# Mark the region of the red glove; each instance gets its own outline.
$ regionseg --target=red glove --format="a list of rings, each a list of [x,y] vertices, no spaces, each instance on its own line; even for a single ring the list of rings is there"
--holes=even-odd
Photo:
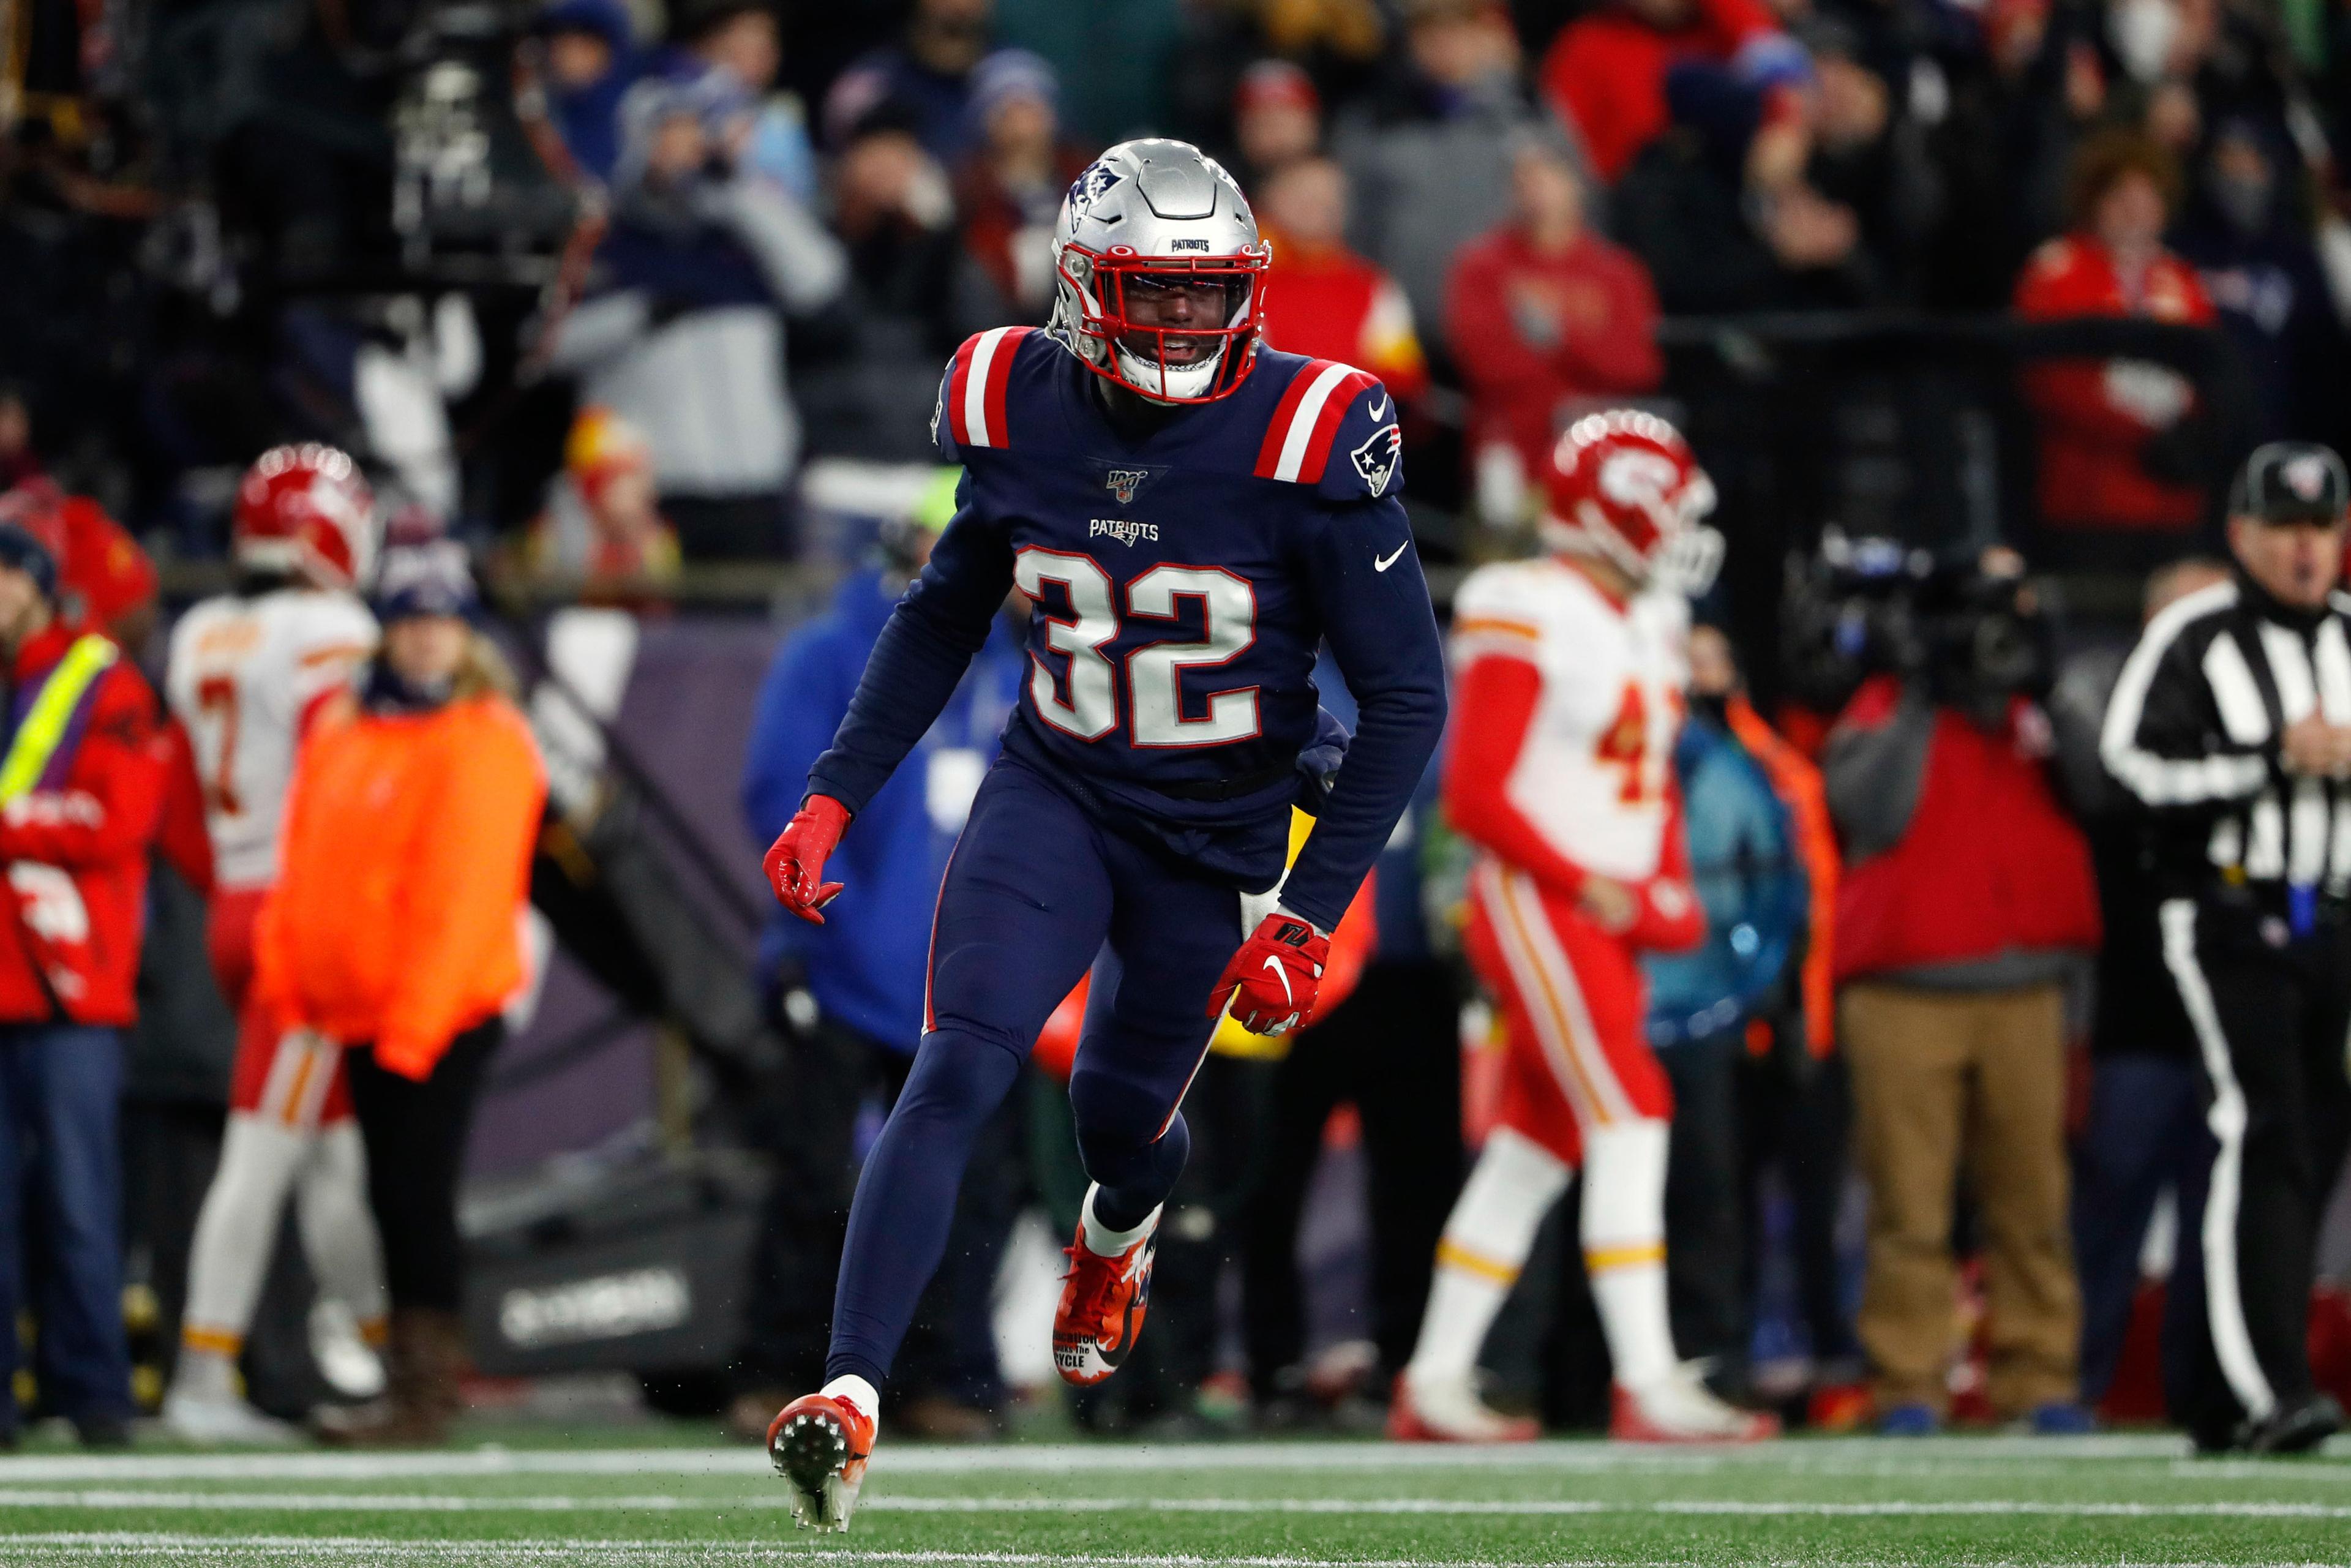
[[[1251,1032],[1270,1036],[1285,1033],[1310,1016],[1329,955],[1329,937],[1305,920],[1282,912],[1269,915],[1230,960],[1213,988],[1206,1016],[1217,1019],[1229,998],[1232,1018]]]
[[[843,883],[822,882],[823,866],[850,820],[850,811],[835,799],[812,793],[767,852],[762,865],[777,897],[786,909],[811,924],[825,924],[820,909],[841,891]]]

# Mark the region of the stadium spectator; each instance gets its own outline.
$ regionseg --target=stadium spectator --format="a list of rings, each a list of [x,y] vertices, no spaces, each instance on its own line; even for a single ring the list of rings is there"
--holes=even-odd
[[[565,442],[563,469],[550,484],[547,504],[531,528],[523,559],[532,573],[569,585],[585,601],[601,602],[675,578],[680,564],[676,535],[657,507],[651,450],[640,433],[611,411],[592,406],[580,410]]]
[[[910,463],[925,461],[933,450],[927,433],[943,366],[967,334],[1001,323],[1004,310],[957,231],[950,182],[898,111],[885,105],[852,131],[833,164],[834,224],[847,260],[844,307],[824,327],[800,384],[802,404],[818,440],[830,452],[872,459]]]
[[[1820,193],[1804,174],[1813,152],[1812,130],[1800,120],[1766,117],[1766,97],[1719,68],[1695,63],[1677,67],[1667,75],[1669,127],[1644,149],[1614,191],[1617,230],[1625,244],[1646,262],[1668,314],[1847,308],[1874,301],[1879,288],[1854,210]]]
[[[1282,167],[1320,152],[1322,139],[1322,100],[1311,78],[1301,67],[1287,59],[1270,58],[1255,61],[1242,74],[1233,94],[1232,111],[1237,164],[1233,172],[1247,192],[1261,192]]]
[[[457,1179],[481,1079],[503,1035],[502,1009],[527,979],[521,918],[546,790],[542,764],[499,654],[468,622],[476,607],[463,548],[446,541],[387,550],[375,590],[382,647],[360,675],[357,695],[321,714],[300,754],[281,840],[282,873],[258,919],[255,1003],[283,1025],[340,1049],[367,1152],[368,1190],[381,1233],[392,1313],[386,1397],[327,1427],[332,1439],[368,1446],[438,1443],[460,1408],[462,1250],[455,1220]]]
[[[1858,1324],[1883,1432],[1909,1436],[1933,1431],[1945,1417],[1954,1343],[1952,1227],[1955,1186],[1964,1164],[1980,1216],[1989,1324],[1989,1400],[1997,1414],[2057,1434],[2087,1427],[2077,1399],[2078,1303],[2066,1229],[2064,982],[2099,943],[2098,915],[2086,844],[2046,776],[2046,720],[2029,696],[2030,674],[1979,661],[1980,639],[1949,650],[1917,674],[1872,676],[1842,714],[1823,759],[1829,802],[1844,843],[1835,970],[1843,988],[1838,1037],[1850,1067],[1859,1154],[1870,1189],[1868,1264]],[[2028,626],[2033,611],[2013,551],[1987,551],[1968,601]]]
[[[1051,241],[1061,201],[1087,161],[1061,144],[1058,85],[1050,67],[1035,54],[1008,48],[988,56],[974,72],[971,111],[979,128],[978,147],[957,173],[957,195],[966,246],[1005,304],[1002,319],[1043,324],[1050,313],[1055,285]]]
[[[877,1100],[885,1113],[906,1079],[922,1030],[930,925],[905,913],[932,900],[1026,671],[1008,605],[942,716],[904,766],[865,807],[832,863],[848,885],[816,926],[777,915],[763,946],[793,1048],[789,1092],[769,1131],[778,1165],[763,1215],[737,1365],[740,1392],[733,1420],[750,1436],[764,1433],[779,1395],[821,1371],[857,1164],[855,1142],[862,1105]],[[941,471],[909,516],[884,530],[882,560],[847,577],[827,613],[797,628],[778,651],[761,691],[747,753],[740,799],[753,842],[768,843],[799,807],[810,767],[830,744],[889,613],[954,514],[956,469]],[[932,1282],[893,1380],[893,1422],[924,1435],[967,1438],[989,1434],[1003,1397],[987,1315],[996,1267],[1018,1200],[1006,1180],[1019,1146],[1017,1117],[999,1112],[965,1176],[946,1264]]]
[[[647,78],[623,99],[624,146],[614,183],[615,224],[600,255],[596,290],[561,323],[551,364],[580,377],[584,402],[610,408],[644,434],[652,448],[662,502],[688,559],[752,559],[789,553],[793,542],[788,497],[800,457],[799,423],[784,379],[784,312],[816,309],[840,294],[846,270],[839,246],[804,209],[771,183],[747,175],[738,164],[746,100],[730,77],[710,70],[691,80]]]
[[[2166,435],[2193,436],[2197,390],[2180,371],[2148,361],[2120,358],[2105,361],[2052,360],[2028,369],[2022,385],[2040,423],[2039,505],[2043,523],[2066,529],[2144,530],[2177,535],[2198,523],[2205,502],[2201,486],[2158,475],[2159,449]],[[2197,326],[2211,323],[2214,310],[2192,267],[2161,246],[2167,211],[2176,197],[2177,168],[2164,150],[2140,135],[2111,132],[2085,143],[2075,162],[2071,190],[2072,231],[2038,249],[2015,287],[2015,309],[2029,321],[2102,316]]]
[[[2113,1382],[2138,1293],[2146,1237],[2159,1197],[2170,1193],[2177,1237],[2197,1237],[2214,1148],[2204,1123],[2195,1035],[2174,988],[2148,981],[2164,971],[2157,893],[2142,852],[2140,823],[2106,774],[2099,755],[2099,735],[2127,649],[2105,646],[2079,653],[2064,667],[2050,701],[2066,795],[2085,827],[2096,880],[2104,937],[2096,961],[2089,1089],[2074,1147],[2072,1229],[2082,1300],[2081,1383],[2084,1403],[2097,1406]],[[2199,1248],[2180,1246],[2165,1306],[2164,1360],[2174,1366],[2192,1359],[2202,1270]],[[2219,562],[2191,559],[2151,574],[2145,590],[2143,622],[2230,575]]]
[[[1411,0],[1405,6],[1405,69],[1385,89],[1337,118],[1332,131],[1332,151],[1347,172],[1352,193],[1352,237],[1357,250],[1398,279],[1419,322],[1435,323],[1444,319],[1444,289],[1455,250],[1464,236],[1482,233],[1508,210],[1515,132],[1558,136],[1557,129],[1530,99],[1522,82],[1518,41],[1499,0]]]
[[[2290,178],[2300,168],[2254,120],[2235,118],[2216,127],[2171,241],[2182,259],[2191,264],[2225,333],[2235,343],[2251,375],[2256,403],[2252,433],[2262,439],[2336,439],[2345,428],[2347,361],[2344,329]]]
[[[120,1165],[116,1124],[123,1075],[122,1030],[133,1022],[148,857],[164,786],[165,757],[153,695],[133,664],[104,634],[71,627],[59,615],[60,533],[0,520],[0,651],[6,658],[14,722],[0,771],[0,852],[13,893],[0,941],[0,1323],[37,1312],[42,1393],[51,1408],[70,1419],[85,1446],[115,1448],[130,1441],[130,1365],[121,1310]],[[13,1378],[21,1355],[19,1334],[0,1334],[0,1372]],[[14,1441],[17,1406],[0,1398],[0,1441]]]
[[[1668,126],[1666,79],[1674,65],[1693,60],[1731,68],[1745,84],[1767,90],[1766,119],[1792,121],[1803,114],[1797,92],[1808,77],[1804,50],[1778,28],[1771,9],[1759,0],[1606,0],[1560,29],[1541,64],[1541,89],[1557,113],[1578,132],[1598,179],[1614,185],[1646,146]]]
[[[1914,302],[1921,292],[1928,244],[1941,224],[1946,199],[1942,171],[1928,151],[1924,129],[1895,95],[1890,83],[1865,56],[1857,30],[1823,18],[1807,25],[1801,33],[1813,59],[1813,144],[1804,176],[1810,188],[1855,214],[1860,242],[1877,280],[1877,298],[1890,302]]]
[[[823,101],[822,126],[828,145],[839,148],[878,109],[887,107],[904,117],[927,153],[943,167],[956,167],[972,146],[974,129],[969,112],[972,72],[990,48],[992,0],[916,0],[899,39],[862,56],[835,78]]]
[[[533,19],[533,31],[542,39],[542,65],[552,119],[567,151],[583,172],[602,182],[611,180],[620,154],[619,107],[623,95],[634,82],[643,68],[634,47],[631,18],[623,0],[552,0]]]
[[[1752,1248],[1744,1225],[1750,1206],[1742,1187],[1740,1069],[1769,1013],[1787,1010],[1787,986],[1808,935],[1810,885],[1794,813],[1782,799],[1773,775],[1734,727],[1729,707],[1739,690],[1738,667],[1728,639],[1719,627],[1694,626],[1688,646],[1690,710],[1676,747],[1674,766],[1684,805],[1692,883],[1706,915],[1706,939],[1690,952],[1645,954],[1642,966],[1649,984],[1647,1033],[1672,1089],[1672,1126],[1665,1197],[1674,1344],[1681,1353],[1708,1360],[1715,1386],[1743,1395],[1751,1328],[1748,1300]],[[1782,768],[1809,766],[1774,757]]]
[[[1318,155],[1291,162],[1264,182],[1255,197],[1262,232],[1274,247],[1267,290],[1265,341],[1277,350],[1353,364],[1377,375],[1398,399],[1412,400],[1427,389],[1428,373],[1407,298],[1394,279],[1346,246],[1347,198],[1345,176],[1336,164]]]
[[[781,37],[777,12],[769,0],[711,0],[706,5],[681,6],[674,27],[676,41],[693,62],[726,73],[753,101],[751,129],[740,156],[745,168],[775,181],[802,204],[813,204],[819,197],[818,168],[803,112],[797,100],[772,95],[781,59]]]
[[[1633,397],[1656,389],[1665,367],[1654,340],[1658,304],[1640,260],[1593,231],[1586,222],[1583,183],[1555,144],[1527,137],[1517,145],[1511,166],[1511,209],[1508,223],[1462,246],[1447,284],[1446,333],[1450,342],[1478,346],[1457,359],[1471,403],[1469,441],[1476,454],[1499,445],[1514,454],[1521,476],[1541,474],[1557,434],[1578,399]]]

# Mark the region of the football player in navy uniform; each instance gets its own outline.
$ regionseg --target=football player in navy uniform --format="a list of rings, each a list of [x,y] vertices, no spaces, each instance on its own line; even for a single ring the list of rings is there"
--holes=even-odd
[[[1050,329],[997,328],[964,343],[946,371],[934,423],[941,456],[965,467],[957,513],[880,637],[846,718],[765,866],[785,907],[813,921],[841,887],[823,880],[826,855],[939,713],[1011,589],[1032,599],[1027,685],[946,871],[934,917],[923,1035],[908,1081],[862,1170],[847,1233],[824,1386],[778,1414],[768,1444],[801,1523],[843,1529],[872,1444],[879,1388],[941,1249],[972,1138],[1013,1083],[1047,1017],[1091,968],[1090,1004],[1069,1092],[1090,1185],[1054,1328],[1054,1360],[1067,1381],[1097,1383],[1124,1361],[1142,1325],[1158,1218],[1189,1151],[1180,1103],[1223,1011],[1257,1033],[1279,1033],[1311,1014],[1330,934],[1407,804],[1442,730],[1447,693],[1437,631],[1403,507],[1395,406],[1374,376],[1259,346],[1269,248],[1230,174],[1187,143],[1145,139],[1112,148],[1071,185],[1056,230],[1057,302]],[[1320,710],[1311,672],[1325,640],[1359,705],[1351,742]],[[1302,802],[1319,821],[1284,881],[1289,813]]]

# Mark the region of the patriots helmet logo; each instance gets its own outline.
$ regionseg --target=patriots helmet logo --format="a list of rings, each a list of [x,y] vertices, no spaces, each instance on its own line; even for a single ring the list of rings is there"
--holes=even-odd
[[[1108,471],[1105,481],[1106,488],[1112,491],[1120,504],[1124,505],[1131,502],[1139,487],[1147,476],[1147,471],[1140,469],[1113,469]]]
[[[1073,221],[1082,218],[1095,201],[1119,183],[1124,176],[1106,162],[1098,161],[1084,171],[1071,185],[1067,198]]]
[[[1401,447],[1400,429],[1395,423],[1388,423],[1377,429],[1349,455],[1355,470],[1372,497],[1378,497],[1384,494],[1398,465]]]

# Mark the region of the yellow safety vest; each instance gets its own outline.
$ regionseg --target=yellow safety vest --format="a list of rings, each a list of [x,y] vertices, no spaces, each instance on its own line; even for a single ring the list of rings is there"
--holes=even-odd
[[[38,784],[65,738],[76,712],[96,682],[121,655],[112,640],[94,632],[79,636],[47,677],[0,764],[0,805],[28,793]]]

